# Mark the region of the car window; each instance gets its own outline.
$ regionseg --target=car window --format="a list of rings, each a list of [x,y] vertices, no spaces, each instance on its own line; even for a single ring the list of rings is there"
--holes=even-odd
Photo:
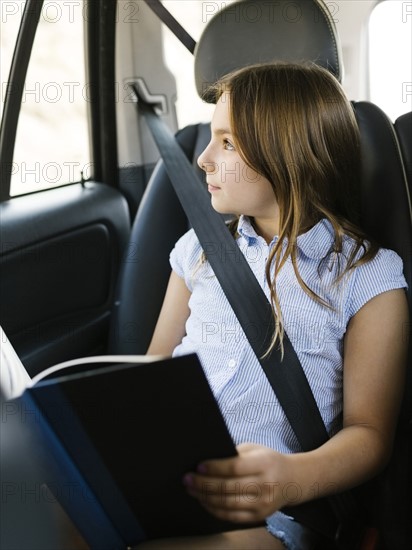
[[[392,120],[412,109],[412,59],[411,55],[412,45],[411,41],[412,31],[412,2],[397,0],[387,0],[378,4],[371,14],[369,29],[370,88],[370,100],[379,105]]]
[[[85,78],[83,26],[86,15],[83,2],[49,2],[45,1],[42,9],[32,51],[23,93],[13,159],[10,195],[14,196],[81,180],[82,170],[86,179],[91,171],[88,137],[87,118],[88,89]],[[2,89],[5,93],[12,52],[25,2],[2,2],[2,47],[6,44],[7,62],[7,75],[2,71]],[[10,94],[13,89],[11,82]]]

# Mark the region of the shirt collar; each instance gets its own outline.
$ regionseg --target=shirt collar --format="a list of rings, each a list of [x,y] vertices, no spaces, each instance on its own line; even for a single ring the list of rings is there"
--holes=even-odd
[[[297,246],[300,252],[310,259],[323,259],[331,249],[334,241],[334,232],[331,223],[326,219],[322,219],[306,232],[298,236],[297,241]],[[258,240],[259,236],[247,216],[242,215],[239,219],[237,230],[240,236],[246,240],[249,245]],[[275,236],[272,242],[278,240]]]
[[[238,234],[246,240],[250,244],[259,239],[259,235],[256,232],[249,218],[249,217],[242,215],[239,218],[237,229]]]
[[[327,219],[323,218],[308,231],[298,236],[297,243],[299,250],[309,258],[314,259],[322,259],[330,252],[334,242],[334,233],[332,225]]]

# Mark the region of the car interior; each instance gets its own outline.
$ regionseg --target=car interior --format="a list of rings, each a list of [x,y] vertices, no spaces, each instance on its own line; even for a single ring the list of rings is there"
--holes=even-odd
[[[115,2],[87,2],[86,58],[90,92],[89,113],[93,176],[77,183],[11,198],[9,193],[17,122],[30,53],[43,3],[27,1],[9,78],[16,86],[5,101],[0,136],[1,182],[1,263],[0,322],[31,377],[52,364],[77,357],[101,354],[145,354],[159,314],[170,273],[169,254],[175,242],[190,226],[178,199],[129,86],[139,80],[149,103],[158,108],[159,115],[174,132],[185,154],[203,179],[195,161],[210,139],[209,123],[201,122],[179,127],[172,104],[177,90],[172,76],[164,65],[160,35],[164,24],[151,9],[150,2],[138,1],[138,26],[127,25]],[[266,0],[236,0],[209,19],[194,49],[193,68],[197,92],[201,98],[207,86],[232,70],[259,62],[281,61],[312,62],[327,68],[339,81],[344,80],[343,56],[338,32],[328,4],[319,0],[301,0],[271,3]],[[392,122],[378,105],[350,97],[361,133],[362,165],[359,195],[362,228],[382,246],[396,251],[403,258],[409,310],[412,305],[412,206],[411,111]],[[392,459],[369,495],[368,505],[381,534],[381,550],[406,550],[410,543],[409,526],[412,501],[406,480],[411,477],[412,378],[410,344],[407,378]],[[113,82],[120,82],[127,100],[117,101]],[[141,55],[148,43],[152,45],[149,55]],[[290,17],[276,16],[289,10]],[[406,338],[411,327],[405,327]],[[31,469],[27,475],[36,478]]]

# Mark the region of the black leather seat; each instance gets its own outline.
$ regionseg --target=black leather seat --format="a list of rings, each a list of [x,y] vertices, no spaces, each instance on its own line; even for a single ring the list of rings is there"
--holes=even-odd
[[[357,118],[361,133],[362,159],[361,198],[361,219],[363,228],[383,246],[395,250],[402,257],[404,264],[404,273],[409,286],[407,293],[410,315],[412,310],[411,206],[403,164],[393,125],[386,115],[375,105],[365,102],[354,103]],[[375,515],[378,519],[385,543],[383,549],[387,550],[396,549],[406,550],[410,545],[409,525],[412,508],[412,501],[407,482],[412,474],[411,424],[412,414],[412,347],[410,341],[407,380],[392,460],[381,478],[380,493],[375,501]],[[405,337],[410,329],[405,326]]]
[[[397,118],[395,122],[395,129],[398,139],[404,162],[404,164],[410,195],[412,194],[412,111],[411,111]]]
[[[342,76],[341,52],[333,21],[325,5],[315,0],[269,3],[264,0],[244,0],[228,6],[210,21],[196,48],[195,57],[195,75],[198,92],[202,94],[206,86],[230,70],[253,63],[280,60],[297,62],[311,60],[327,68],[340,80]],[[163,163],[159,162],[146,191],[134,223],[127,258],[123,264],[113,316],[110,353],[146,353],[160,309],[170,272],[168,257],[175,242],[188,229],[188,222],[169,181]],[[405,173],[393,125],[379,108],[367,102],[353,103],[361,131],[363,168],[360,184],[361,223],[365,230],[383,246],[396,250],[404,260],[405,275],[409,284],[408,299],[412,304],[412,225],[411,206],[405,178]],[[407,493],[405,475],[411,471],[410,426],[412,411],[409,380],[393,460],[382,480],[381,493],[378,499],[379,523],[385,538],[384,548],[400,550],[409,548],[407,528],[410,497]],[[207,143],[210,135],[208,125],[193,125],[179,132],[177,137],[188,157],[195,163],[198,155]]]
[[[399,147],[394,127],[390,120],[380,108],[370,102],[353,102],[354,107],[361,135],[362,159],[362,174],[360,183],[361,197],[361,225],[369,235],[376,239],[381,246],[394,249],[402,258],[404,262],[404,273],[409,285],[408,292],[409,305],[412,305],[412,290],[411,286],[412,276],[411,240],[412,212],[402,153]]]

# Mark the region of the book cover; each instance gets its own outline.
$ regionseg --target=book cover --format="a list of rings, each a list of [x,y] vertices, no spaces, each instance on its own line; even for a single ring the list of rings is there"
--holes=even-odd
[[[140,365],[137,358],[119,356],[117,357],[87,358],[50,369],[43,374],[49,374],[26,389],[15,402],[33,422],[41,435],[46,462],[50,462],[45,480],[91,547],[102,548],[119,548],[133,545],[146,538],[207,534],[242,527],[216,519],[205,511],[197,500],[188,495],[182,481],[184,474],[195,469],[198,463],[206,459],[233,456],[236,450],[197,356],[193,354],[177,358],[159,359],[152,362],[146,357]]]

